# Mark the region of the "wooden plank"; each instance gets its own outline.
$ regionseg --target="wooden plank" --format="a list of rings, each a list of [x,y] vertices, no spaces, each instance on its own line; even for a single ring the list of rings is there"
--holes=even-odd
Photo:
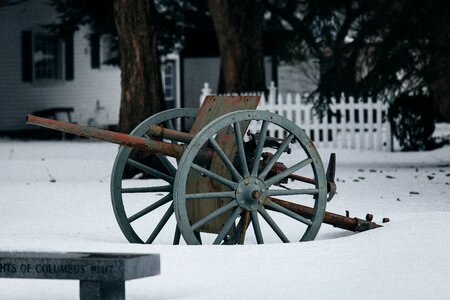
[[[205,126],[219,117],[230,112],[249,109],[256,109],[260,99],[260,96],[207,96],[200,109],[190,131],[191,134],[196,134]],[[231,200],[223,198],[221,199],[191,199],[187,204],[188,214],[192,224],[229,202]],[[230,189],[207,177],[202,177],[197,171],[191,171],[188,176],[187,182],[186,193],[199,193],[225,191]],[[218,143],[229,158],[234,158],[236,151],[236,145],[233,133],[224,130],[218,134],[216,139]],[[203,232],[216,233],[222,228],[223,224],[230,214],[226,213],[200,228],[199,231]],[[215,155],[211,161],[210,170],[226,178],[231,178],[231,175],[219,157]],[[248,124],[241,124],[242,134],[246,131]]]

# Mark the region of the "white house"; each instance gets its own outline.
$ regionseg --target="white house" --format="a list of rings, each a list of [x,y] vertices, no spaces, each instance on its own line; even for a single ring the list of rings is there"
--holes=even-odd
[[[89,33],[88,28],[83,28],[75,33],[72,38],[63,41],[52,38],[41,25],[50,23],[56,16],[52,8],[47,5],[45,0],[26,1],[19,5],[0,7],[0,69],[0,132],[4,132],[29,129],[24,120],[26,114],[46,109],[66,107],[73,108],[72,121],[96,126],[107,126],[118,122],[120,98],[120,68],[102,64],[108,57],[108,37],[100,37],[97,49],[93,49],[87,37]],[[179,61],[177,55],[170,55],[164,58],[165,64],[162,68],[166,97],[168,106],[180,106],[179,74]],[[58,117],[64,118],[65,113]]]
[[[120,104],[120,69],[115,67],[102,63],[111,55],[108,36],[102,36],[92,42],[89,41],[89,29],[85,27],[76,32],[72,37],[65,40],[54,39],[41,25],[51,23],[57,15],[45,0],[30,0],[18,5],[0,7],[0,87],[0,133],[31,129],[24,121],[26,114],[53,108],[74,108],[71,117],[73,122],[101,127],[117,124]],[[191,41],[191,45],[197,43],[198,47],[188,47],[179,54],[172,54],[163,58],[162,73],[167,107],[194,107],[198,105],[198,98],[204,82],[209,82],[214,92],[218,84],[220,66],[217,45],[208,51],[208,43],[201,35],[198,40]],[[274,66],[267,57],[266,82],[275,81],[283,92],[304,92],[312,89],[313,84],[304,82],[307,78],[297,78],[302,76],[295,68],[287,66]],[[57,117],[64,120],[66,114],[62,113]]]

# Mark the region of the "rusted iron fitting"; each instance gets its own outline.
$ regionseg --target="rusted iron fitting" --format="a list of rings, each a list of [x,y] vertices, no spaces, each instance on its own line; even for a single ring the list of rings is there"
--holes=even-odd
[[[355,217],[354,219],[356,224],[353,230],[353,231],[357,232],[361,232],[377,228],[381,227],[381,226],[373,222],[367,220],[363,220]]]

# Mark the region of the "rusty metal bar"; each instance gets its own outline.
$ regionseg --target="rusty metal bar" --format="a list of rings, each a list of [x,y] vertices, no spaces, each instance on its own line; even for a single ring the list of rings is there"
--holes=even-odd
[[[158,138],[165,138],[174,141],[189,143],[193,139],[195,135],[192,134],[166,128],[163,127],[163,126],[151,125],[147,131],[147,132],[151,137]]]
[[[325,212],[323,222],[324,223],[331,225],[335,227],[356,232],[360,232],[381,227],[382,226],[370,221],[365,220],[354,217],[354,218],[341,215],[329,212]],[[307,218],[311,218],[313,213],[313,208],[306,206],[294,203],[271,197],[270,200],[302,216]]]
[[[154,154],[163,154],[172,157],[181,158],[185,150],[186,146],[182,145],[166,143],[133,136],[101,129],[69,123],[38,117],[31,115],[27,115],[26,120],[27,124],[31,124],[68,133],[80,136],[88,137],[121,145],[150,152]]]

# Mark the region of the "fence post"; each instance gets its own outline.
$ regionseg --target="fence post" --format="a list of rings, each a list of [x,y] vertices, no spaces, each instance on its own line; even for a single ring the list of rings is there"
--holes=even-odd
[[[212,91],[210,87],[208,82],[204,82],[204,85],[202,89],[201,90],[201,94],[199,99],[200,107],[203,102],[206,96],[211,95],[212,93]]]
[[[385,123],[384,121],[385,126],[385,130],[386,147],[386,151],[394,152],[393,145],[393,138],[391,130],[391,125],[388,118],[388,108],[389,108],[387,103],[384,103],[383,105],[383,109],[385,113]]]
[[[387,115],[388,113],[388,108],[389,110],[388,104],[385,104],[384,109],[385,107],[386,115],[386,131],[387,149],[385,150],[392,152],[394,152],[394,137],[393,137],[391,124]]]
[[[329,114],[328,109],[322,120],[322,129],[323,145],[326,149],[328,147],[329,143],[329,121],[328,123],[329,118]]]
[[[332,136],[332,144],[334,148],[336,148],[338,144],[337,141],[338,128],[337,127],[337,118],[338,112],[337,107],[336,98],[332,98],[331,106],[335,109],[334,115],[331,118]]]
[[[271,81],[268,89],[269,91],[269,98],[276,99],[275,97],[277,96],[277,89],[275,85],[274,81]],[[275,102],[274,100],[273,102]]]
[[[314,141],[315,141],[311,135],[311,105],[306,103],[305,104],[305,99],[303,99],[302,104],[302,108],[304,112],[304,123],[305,131],[308,137],[309,137]]]
[[[350,147],[351,149],[355,149],[356,147],[356,136],[355,138],[356,133],[355,106],[355,99],[352,97],[350,97],[349,100],[349,111],[350,121],[349,119],[350,125]]]
[[[381,101],[378,100],[376,106],[376,127],[377,132],[376,137],[377,135],[377,140],[376,149],[381,151],[383,143],[382,134],[382,105]]]
[[[338,127],[340,128],[340,135],[341,143],[340,143],[342,148],[348,148],[348,144],[347,137],[348,137],[347,130],[347,117],[345,105],[345,100],[342,95],[341,95],[340,99],[336,98],[336,112],[340,117],[340,123],[338,123]]]
[[[300,111],[301,105],[301,99],[299,94],[297,93],[296,93],[293,98],[292,107],[294,108],[293,115],[294,122],[301,128],[302,128],[301,123],[302,125],[301,116],[301,109]]]
[[[374,120],[373,115],[374,113],[373,100],[372,98],[368,98],[368,120],[369,130],[368,128],[369,134],[369,142],[368,149],[370,150],[374,150],[374,137],[375,139],[374,130],[374,126],[373,122]]]
[[[358,125],[360,137],[360,148],[361,150],[365,149],[365,138],[366,136],[365,131],[364,112],[364,103],[362,98],[361,97],[358,101]]]

